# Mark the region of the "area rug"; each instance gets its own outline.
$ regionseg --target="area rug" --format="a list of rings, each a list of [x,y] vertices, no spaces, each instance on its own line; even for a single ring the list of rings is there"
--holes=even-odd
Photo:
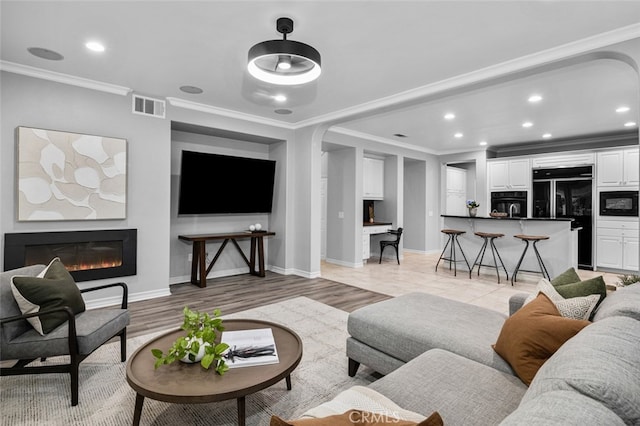
[[[307,410],[330,399],[342,391],[354,385],[367,385],[375,379],[365,367],[354,378],[348,377],[345,350],[347,313],[305,297],[298,297],[292,299],[226,316],[224,318],[247,318],[267,320],[285,325],[297,332],[303,341],[303,357],[300,364],[292,373],[292,391],[287,391],[285,381],[246,397],[247,425],[268,425],[272,413],[285,418],[296,418]],[[135,400],[135,393],[126,382],[125,371],[126,363],[119,362],[119,343],[113,343],[104,346],[81,363],[80,371],[79,405],[71,408],[69,375],[59,374],[9,376],[0,378],[0,424],[9,426],[26,425],[132,425]],[[140,425],[237,425],[236,400],[204,404],[171,404],[145,398]],[[127,348],[129,355],[141,345],[160,333],[129,338]]]

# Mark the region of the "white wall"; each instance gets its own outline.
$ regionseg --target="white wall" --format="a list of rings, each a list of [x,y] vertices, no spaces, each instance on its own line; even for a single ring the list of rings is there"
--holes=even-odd
[[[0,222],[3,241],[5,233],[14,232],[67,231],[80,230],[138,228],[138,259],[136,276],[101,280],[107,282],[126,281],[129,287],[130,301],[169,294],[169,241],[170,175],[170,141],[169,120],[131,114],[131,97],[109,94],[4,72],[2,72],[0,82],[2,115],[1,120],[0,167],[1,171],[0,196],[2,200]],[[14,131],[17,126],[24,126],[123,138],[127,140],[128,156],[127,199],[127,217],[123,220],[33,222],[16,222],[15,140]],[[91,294],[88,300],[109,297],[117,293]],[[4,240],[0,249],[4,254]],[[88,283],[80,283],[81,288]]]
[[[270,153],[274,145],[285,143],[263,144],[184,132],[172,131],[171,158],[171,216],[170,249],[171,258],[170,279],[171,283],[188,282],[190,278],[192,245],[178,239],[178,235],[193,234],[234,232],[248,229],[251,224],[260,223],[264,229],[271,229],[271,214],[187,215],[178,216],[177,211],[178,206],[181,152],[185,150],[251,158],[270,159]],[[244,273],[248,273],[248,267],[235,247],[229,244],[223,251],[208,276],[210,278]],[[225,182],[203,182],[201,188],[204,197],[216,197],[216,186],[225,184]],[[251,170],[239,170],[237,176],[229,176],[229,179],[244,179],[247,183],[247,191],[251,192]],[[207,244],[208,259],[213,259],[223,241],[212,241]],[[248,259],[250,250],[250,239],[237,241]],[[269,238],[265,238],[265,265],[269,270]],[[276,162],[276,183],[282,172],[283,163]],[[274,196],[280,186],[274,184]]]

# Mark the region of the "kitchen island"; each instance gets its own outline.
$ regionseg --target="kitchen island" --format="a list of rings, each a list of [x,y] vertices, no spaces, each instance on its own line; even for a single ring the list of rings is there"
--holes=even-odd
[[[571,267],[577,268],[577,229],[572,229],[572,219],[560,218],[561,219],[476,216],[477,217],[446,215],[441,215],[443,222],[442,228],[457,229],[466,232],[458,238],[470,265],[475,260],[484,240],[473,233],[478,232],[503,233],[504,237],[495,239],[495,244],[509,273],[510,278],[526,245],[513,235],[521,234],[543,236],[549,236],[548,240],[540,241],[537,246],[544,263],[551,277],[556,276]],[[521,265],[518,277],[522,280],[527,274],[525,270],[536,271],[540,269],[531,246]],[[489,251],[485,256],[483,264],[492,264],[493,260]],[[441,247],[445,247],[446,237],[443,233]],[[491,273],[492,269],[482,269]],[[458,264],[459,269],[465,263]],[[540,274],[533,275],[542,278]]]

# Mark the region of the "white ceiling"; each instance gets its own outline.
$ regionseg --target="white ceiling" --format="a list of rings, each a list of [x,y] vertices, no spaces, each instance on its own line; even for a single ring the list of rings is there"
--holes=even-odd
[[[492,146],[541,140],[542,133],[549,132],[556,138],[624,131],[623,123],[638,120],[639,88],[638,73],[626,63],[611,59],[596,59],[547,70],[543,66],[531,76],[501,71],[544,55],[582,45],[596,45],[607,38],[640,52],[640,1],[214,1],[0,1],[2,69],[28,73],[31,67],[130,88],[134,93],[161,98],[176,98],[291,126],[332,120],[341,132],[370,135],[374,139],[436,153],[477,150],[482,139]],[[322,53],[323,74],[318,81],[303,87],[280,87],[257,83],[246,71],[248,48],[261,41],[280,38],[274,23],[281,15],[293,18],[295,26],[288,38],[312,45]],[[29,47],[44,47],[64,55],[63,61],[48,61],[27,53]],[[97,39],[107,46],[101,55],[86,50],[84,42]],[[185,84],[203,88],[201,95],[185,94],[178,89]],[[493,78],[492,84],[463,85],[484,76]],[[526,101],[532,92],[544,96],[536,105]],[[271,97],[279,92],[289,96],[281,105]],[[623,104],[632,108],[627,114],[617,114],[614,109]],[[456,120],[443,120],[444,112],[455,112]],[[291,109],[290,115],[275,114],[274,109]],[[527,119],[535,124],[526,130],[520,125]],[[458,130],[465,135],[458,140],[452,136]]]

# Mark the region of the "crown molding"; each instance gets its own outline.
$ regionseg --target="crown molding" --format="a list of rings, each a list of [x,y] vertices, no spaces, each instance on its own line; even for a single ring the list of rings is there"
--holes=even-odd
[[[42,69],[25,65],[4,61],[0,61],[0,70],[32,77],[56,82],[85,88],[89,89],[118,95],[127,96],[132,90],[131,88],[93,80],[75,76]]]
[[[358,131],[336,126],[328,128],[327,133],[333,133],[342,135],[381,143],[387,145],[391,145],[400,148],[428,154],[437,155],[438,153],[431,149],[426,148],[394,140]]]
[[[167,101],[173,106],[196,111],[227,117],[250,122],[282,128],[289,130],[294,130],[298,127],[290,123],[245,113],[204,104],[173,97],[166,97]]]
[[[303,127],[330,122],[337,122],[359,116],[375,110],[382,110],[398,104],[408,103],[451,90],[537,67],[591,52],[640,37],[640,24],[635,24],[579,40],[504,62],[402,92],[369,102],[305,120],[294,123],[296,127]]]

